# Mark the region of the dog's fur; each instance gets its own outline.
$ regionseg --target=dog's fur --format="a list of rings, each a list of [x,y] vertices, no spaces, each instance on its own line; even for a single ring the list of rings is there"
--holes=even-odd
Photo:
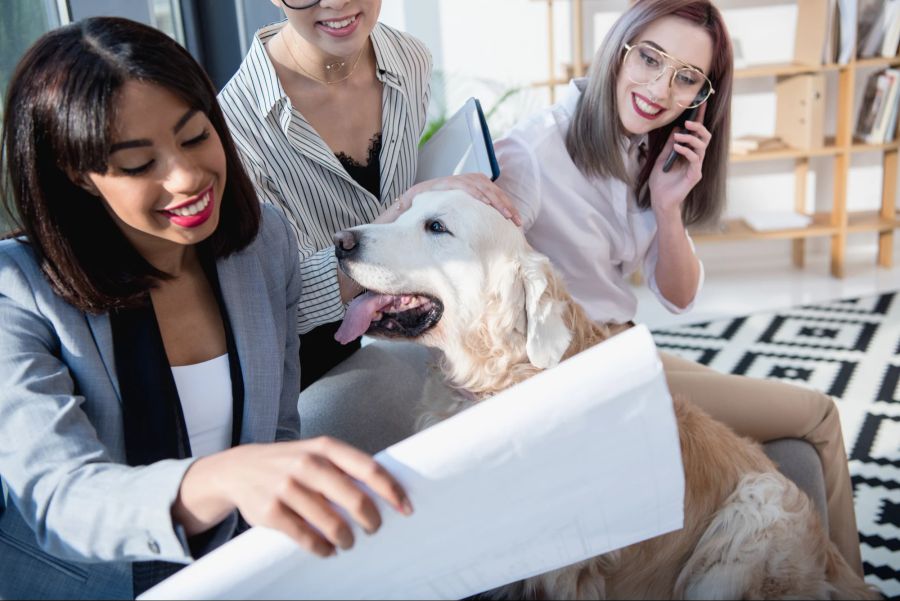
[[[611,336],[610,328],[592,322],[567,292],[545,257],[529,248],[521,232],[491,208],[458,191],[424,193],[394,224],[362,226],[343,233],[337,251],[343,269],[363,287],[389,295],[423,295],[439,304],[412,334],[395,322],[389,330],[372,323],[371,335],[406,336],[442,351],[441,367],[448,383],[462,392],[449,406],[428,408],[428,416],[433,422],[505,389]],[[879,598],[849,567],[826,536],[810,500],[769,461],[758,444],[738,436],[689,403],[675,400],[686,481],[684,528],[574,565],[496,589],[489,594],[497,598],[731,598]]]

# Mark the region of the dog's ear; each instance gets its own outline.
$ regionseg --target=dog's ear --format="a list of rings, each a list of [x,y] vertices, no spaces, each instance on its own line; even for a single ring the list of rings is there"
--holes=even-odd
[[[563,312],[566,306],[565,302],[553,295],[555,286],[550,286],[551,279],[556,277],[547,258],[529,249],[525,254],[521,262],[521,271],[525,292],[525,305],[527,322],[526,335],[526,352],[530,362],[538,368],[551,368],[559,362],[570,344],[572,335],[563,318]]]

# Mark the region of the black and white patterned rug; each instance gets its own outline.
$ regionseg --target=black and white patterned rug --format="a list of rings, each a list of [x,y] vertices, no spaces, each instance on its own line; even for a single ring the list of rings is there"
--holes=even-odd
[[[775,378],[819,389],[835,397],[839,408],[854,488],[855,502],[866,580],[875,585],[888,597],[900,597],[900,382],[900,292],[873,297],[844,300],[654,331],[654,338],[660,348],[707,365],[720,371],[762,378]]]

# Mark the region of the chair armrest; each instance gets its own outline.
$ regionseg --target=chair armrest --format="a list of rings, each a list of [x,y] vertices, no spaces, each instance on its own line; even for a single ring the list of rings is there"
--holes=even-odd
[[[821,517],[823,526],[827,533],[828,525],[827,505],[824,478],[821,462],[813,446],[809,443],[800,439],[785,438],[768,442],[762,446],[770,459],[778,466],[780,471],[793,482],[811,498]]]

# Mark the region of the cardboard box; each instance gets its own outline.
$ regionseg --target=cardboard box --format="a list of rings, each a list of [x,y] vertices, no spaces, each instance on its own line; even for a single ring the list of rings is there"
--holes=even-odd
[[[776,83],[776,121],[775,134],[791,147],[800,148],[816,148],[824,146],[825,90],[825,76],[822,72],[779,77]]]
[[[824,0],[797,0],[797,24],[795,33],[794,56],[794,62],[809,65],[817,65],[822,64],[823,53],[829,34],[829,11],[831,7],[829,2]]]

